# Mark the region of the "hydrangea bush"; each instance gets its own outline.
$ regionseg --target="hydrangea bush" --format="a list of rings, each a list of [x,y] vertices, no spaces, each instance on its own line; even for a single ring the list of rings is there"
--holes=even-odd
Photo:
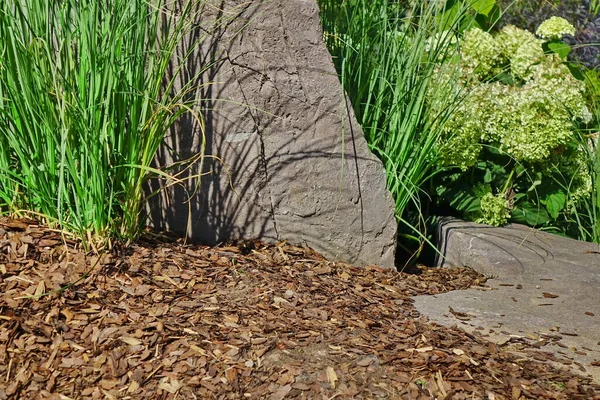
[[[563,37],[574,33],[574,27],[562,18],[553,17],[541,24],[535,34],[508,24],[498,33],[486,32],[476,27],[466,30],[457,44],[460,57],[461,69],[458,88],[463,94],[462,105],[443,129],[444,133],[438,143],[439,161],[453,172],[445,175],[438,184],[437,194],[452,207],[475,221],[499,226],[511,220],[538,226],[557,226],[562,221],[568,221],[579,199],[589,196],[591,188],[590,172],[585,159],[584,144],[577,135],[578,129],[591,122],[592,116],[586,103],[586,83],[576,77],[576,69],[565,61],[570,48],[560,41]],[[434,107],[441,102],[431,99],[430,106]],[[438,80],[449,79],[440,73]]]
[[[576,31],[574,35],[564,37],[564,41],[571,46],[572,50],[569,54],[569,60],[583,63],[587,68],[596,69],[600,66],[600,49],[597,45],[600,34],[600,15],[598,15],[600,1],[596,0],[545,0],[541,1],[531,0],[496,0],[497,5],[502,9],[502,18],[496,26],[513,25],[536,32],[541,23],[555,15],[560,16],[572,23]]]

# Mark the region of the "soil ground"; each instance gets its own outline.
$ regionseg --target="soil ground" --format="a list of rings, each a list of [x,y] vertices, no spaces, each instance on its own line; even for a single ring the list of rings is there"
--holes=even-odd
[[[0,399],[235,399],[239,398],[294,399],[600,399],[600,387],[584,377],[565,372],[530,357],[519,356],[474,334],[433,324],[415,310],[410,296],[441,293],[475,286],[485,290],[486,278],[470,269],[420,269],[420,274],[407,274],[375,267],[359,268],[326,260],[311,250],[282,243],[273,246],[251,241],[208,248],[164,241],[155,235],[127,248],[120,246],[99,255],[82,251],[76,243],[64,240],[58,233],[28,220],[0,220]]]

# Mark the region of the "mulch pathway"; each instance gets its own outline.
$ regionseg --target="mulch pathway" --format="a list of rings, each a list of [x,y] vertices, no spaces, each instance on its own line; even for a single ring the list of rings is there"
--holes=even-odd
[[[414,309],[410,296],[439,293],[485,284],[485,278],[470,269],[421,269],[421,275],[400,273],[375,267],[359,268],[327,260],[308,249],[284,244],[266,245],[255,241],[212,247],[148,241],[97,256],[77,249],[77,245],[32,221],[0,220],[0,399],[296,399],[600,399],[600,387],[585,378],[532,359],[517,356],[480,337],[430,323]]]

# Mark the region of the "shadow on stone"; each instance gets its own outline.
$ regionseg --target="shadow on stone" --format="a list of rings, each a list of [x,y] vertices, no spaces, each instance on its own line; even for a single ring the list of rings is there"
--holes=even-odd
[[[163,167],[202,152],[204,146],[205,159],[186,174],[204,174],[200,179],[190,179],[182,186],[174,186],[153,197],[149,208],[150,218],[154,226],[187,235],[194,242],[214,244],[230,239],[260,239],[273,242],[284,240],[309,246],[331,258],[360,265],[375,264],[393,268],[396,230],[393,201],[385,183],[385,173],[381,163],[370,151],[341,87],[328,52],[323,43],[316,1],[277,1],[258,2],[221,1],[202,11],[195,33],[180,51],[185,53],[200,34],[210,34],[189,59],[181,85],[197,76],[203,67],[210,66],[197,77],[197,91],[191,95],[202,105],[204,129],[190,116],[180,120],[157,158],[157,166]],[[155,180],[150,183],[149,191],[161,190],[165,183]]]

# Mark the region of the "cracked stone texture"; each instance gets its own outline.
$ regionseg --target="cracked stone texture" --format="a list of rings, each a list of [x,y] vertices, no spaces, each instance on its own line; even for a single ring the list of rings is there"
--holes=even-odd
[[[285,240],[297,244],[305,244],[333,259],[358,265],[374,264],[393,268],[396,233],[393,198],[386,188],[384,166],[370,151],[339,82],[330,56],[322,40],[318,6],[315,0],[275,0],[263,2],[221,1],[202,11],[202,28],[211,32],[210,38],[188,63],[186,76],[195,77],[201,66],[216,60],[201,76],[196,97],[203,99],[205,120],[206,154],[214,156],[205,158],[203,164],[192,169],[193,173],[203,172],[200,182],[192,180],[183,186],[175,186],[154,198],[150,208],[151,221],[155,226],[186,234],[194,241],[211,244],[235,238],[250,239],[258,238],[270,242]],[[177,159],[184,159],[200,152],[202,141],[198,125],[190,117],[182,120],[161,152],[159,165],[168,165],[174,159],[169,146],[177,151]],[[210,21],[227,21],[216,28]],[[158,189],[161,183],[153,181],[150,189]]]

